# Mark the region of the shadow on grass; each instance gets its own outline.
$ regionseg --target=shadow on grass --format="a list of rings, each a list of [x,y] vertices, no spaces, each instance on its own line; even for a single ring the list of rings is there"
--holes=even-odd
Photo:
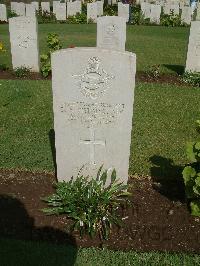
[[[33,218],[29,216],[22,202],[15,198],[5,195],[0,195],[0,265],[3,266],[18,266],[46,265],[50,266],[61,265],[66,265],[73,266],[76,260],[77,248],[75,239],[70,235],[62,231],[49,227],[35,227]],[[60,246],[56,243],[62,244]]]
[[[151,176],[154,182],[154,183],[153,187],[163,195],[174,201],[179,201],[184,202],[185,200],[184,183],[182,177],[182,173],[183,167],[181,166],[174,165],[173,161],[172,159],[168,159],[161,156],[153,155],[155,156],[150,157],[150,161],[155,165],[151,168]]]
[[[170,70],[171,70],[179,75],[182,75],[184,72],[185,67],[181,65],[173,65],[163,64],[163,66],[169,69]]]
[[[55,140],[55,133],[54,129],[50,129],[49,134],[49,140],[51,148],[53,161],[54,165],[55,172],[55,176],[57,176],[57,168],[56,159],[56,155]]]

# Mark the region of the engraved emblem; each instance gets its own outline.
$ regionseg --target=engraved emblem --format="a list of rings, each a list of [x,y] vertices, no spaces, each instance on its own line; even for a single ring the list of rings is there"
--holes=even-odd
[[[88,60],[88,64],[83,74],[79,75],[73,75],[73,77],[76,77],[79,81],[79,85],[81,93],[86,97],[94,100],[102,96],[106,92],[109,87],[110,80],[114,78],[114,76],[107,74],[107,72],[102,68],[100,59],[97,57],[92,57]]]

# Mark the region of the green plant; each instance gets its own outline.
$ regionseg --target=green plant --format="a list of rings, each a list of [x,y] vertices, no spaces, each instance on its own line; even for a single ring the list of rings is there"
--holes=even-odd
[[[104,5],[104,16],[117,16],[117,7],[115,6],[106,5],[105,7]]]
[[[146,67],[145,71],[146,75],[150,78],[154,78],[155,79],[160,77],[161,73],[160,65],[154,65]]]
[[[131,13],[130,24],[137,25],[148,25],[150,24],[150,20],[149,18],[145,18],[143,13],[142,12],[140,8],[140,6],[133,6],[131,10]]]
[[[182,80],[186,83],[190,84],[194,86],[200,87],[200,72],[185,72],[182,76]]]
[[[7,17],[10,18],[14,17],[18,17],[18,15],[12,10],[8,8],[7,13]]]
[[[102,171],[102,165],[98,171],[96,179],[86,177],[78,175],[76,179],[73,179],[67,182],[63,181],[56,184],[56,193],[44,199],[44,201],[48,203],[49,208],[43,209],[43,212],[50,215],[55,214],[66,214],[70,218],[74,220],[74,223],[72,227],[73,230],[78,230],[81,236],[86,233],[92,237],[98,233],[99,233],[101,239],[107,239],[110,233],[113,224],[122,225],[120,218],[117,214],[117,210],[121,205],[126,203],[126,197],[131,195],[127,190],[129,185],[125,185],[116,178],[116,172],[114,169],[111,175],[111,182],[107,187],[106,184],[108,174],[107,170]]]
[[[18,67],[14,69],[14,73],[17,77],[22,78],[26,77],[30,75],[30,68],[23,66],[19,67]]]
[[[190,160],[190,164],[184,167],[183,173],[182,171],[185,186],[185,190],[186,196],[190,202],[190,206],[192,215],[199,216],[200,216],[200,141],[196,141],[198,142],[193,142],[187,143],[186,149],[186,153],[189,160]],[[198,131],[200,128],[200,120],[197,121],[197,125]]]
[[[72,24],[83,24],[87,23],[87,15],[84,13],[78,13],[74,16],[69,16],[67,20],[67,23]]]
[[[40,7],[39,11],[37,11],[37,19],[39,24],[46,23],[57,23],[57,21],[54,13],[52,12],[42,11]]]
[[[160,25],[165,26],[177,27],[178,26],[185,26],[185,24],[182,24],[181,20],[181,16],[179,15],[175,15],[172,11],[170,15],[165,14],[161,14],[160,23]]]
[[[61,42],[57,34],[53,33],[49,33],[47,36],[47,45],[49,49],[48,53],[40,56],[41,68],[41,74],[45,77],[47,77],[51,72],[51,53],[62,48]]]
[[[0,69],[1,71],[5,71],[9,69],[9,67],[5,64],[0,64]]]

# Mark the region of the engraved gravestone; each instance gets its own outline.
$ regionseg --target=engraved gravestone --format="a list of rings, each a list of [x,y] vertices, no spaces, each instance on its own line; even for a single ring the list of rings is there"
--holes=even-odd
[[[15,68],[24,66],[30,68],[32,72],[39,72],[39,54],[38,50],[37,29],[37,21],[35,18],[27,17],[15,17],[9,19],[9,25],[10,39],[11,47],[12,61],[13,69]]]
[[[97,6],[97,16],[103,16],[103,1],[98,1],[96,2]]]
[[[126,19],[121,17],[115,16],[106,16],[102,17],[97,18],[97,47],[106,49],[110,49],[122,51],[125,51],[126,33]]]
[[[190,6],[184,6],[182,10],[181,17],[182,24],[183,23],[185,23],[189,25],[191,23],[192,15],[192,10]]]
[[[136,63],[136,57],[134,53],[114,51],[96,48],[76,48],[61,50],[53,53],[51,58],[52,68],[53,104],[56,153],[57,171],[58,180],[69,180],[72,176],[76,177],[78,173],[86,175],[95,176],[99,167],[103,164],[105,169],[111,170],[115,168],[119,177],[126,182],[128,179],[128,172],[131,136],[134,94]]]
[[[46,12],[50,13],[50,3],[48,2],[41,2],[41,5],[42,13]]]
[[[26,9],[26,16],[33,17],[35,17],[36,13],[36,9],[34,4],[33,6],[32,2],[31,4],[27,4],[25,5]]]
[[[82,14],[81,13],[82,4],[81,1],[75,1],[73,2],[67,2],[67,17],[72,16],[74,16],[78,13]]]
[[[25,16],[25,4],[22,2],[17,3],[19,2],[11,2],[11,10],[14,12],[19,16]]]
[[[179,15],[179,4],[165,4],[163,8],[163,13],[168,15],[172,14],[177,15]]]
[[[142,13],[144,16],[144,18],[150,18],[150,16],[151,4],[146,2],[142,2],[141,5],[141,9]]]
[[[186,66],[185,70],[191,72],[200,72],[200,21],[192,21],[191,24],[189,40],[188,47],[187,55]]]
[[[4,4],[0,4],[0,21],[7,21],[7,14],[6,5]]]
[[[161,8],[161,6],[159,5],[151,4],[150,18],[150,22],[157,24],[161,23],[160,22]]]
[[[54,10],[56,17],[56,19],[59,20],[63,21],[66,20],[66,3],[57,3],[56,5],[55,12]]]
[[[87,23],[90,21],[94,23],[98,22],[97,21],[97,3],[95,2],[93,3],[87,3]]]
[[[118,16],[121,17],[125,18],[127,23],[129,20],[129,4],[124,4],[120,2],[118,2]]]
[[[39,2],[35,1],[31,2],[31,4],[35,6],[36,11],[40,10],[39,9]]]

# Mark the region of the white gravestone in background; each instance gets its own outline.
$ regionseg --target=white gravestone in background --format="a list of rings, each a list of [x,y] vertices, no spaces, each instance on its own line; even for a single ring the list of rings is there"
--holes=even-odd
[[[126,33],[126,22],[125,18],[120,17],[116,16],[105,16],[103,17],[99,17],[97,20],[97,47],[100,48],[109,49],[114,50],[125,51]]]
[[[0,21],[7,21],[7,14],[6,5],[4,4],[0,4]]]
[[[189,40],[188,47],[187,55],[186,66],[185,71],[194,72],[200,72],[200,21],[192,21],[191,24]]]
[[[12,61],[13,69],[15,68],[24,66],[30,68],[32,72],[39,72],[39,53],[38,49],[37,30],[37,21],[35,18],[27,17],[16,17],[9,19],[9,25],[10,39],[11,47]]]
[[[48,2],[41,2],[41,5],[42,13],[46,12],[50,13],[50,3]]]
[[[76,48],[61,50],[53,53],[51,58],[52,68],[53,104],[56,153],[57,171],[58,180],[70,180],[72,176],[76,177],[81,168],[81,174],[95,177],[100,166],[103,164],[105,169],[116,169],[117,175],[123,181],[127,182],[128,176],[129,159],[131,138],[133,108],[136,66],[136,56],[132,53],[107,50],[96,48]]]
[[[124,4],[120,2],[118,4],[118,16],[121,17],[125,18],[127,23],[129,20],[129,4]]]
[[[179,15],[179,4],[175,4],[173,5],[169,4],[165,4],[163,8],[163,13],[169,15],[173,13],[175,15]]]
[[[151,4],[150,20],[150,22],[158,24],[160,23],[161,7],[162,6],[158,5]]]
[[[11,2],[11,11],[15,12],[18,16],[25,16],[25,4],[22,2],[17,3],[19,2]]]
[[[148,18],[150,18],[151,4],[146,2],[142,2],[144,3],[141,3],[141,8],[142,14],[143,14],[145,19]]]
[[[57,3],[56,6],[55,11],[56,19],[59,20],[64,20],[62,21],[66,20],[66,3]]]
[[[57,4],[61,3],[58,1],[53,1],[53,13],[56,14],[56,8]]]
[[[39,2],[35,1],[31,2],[31,4],[35,6],[36,11],[39,11]]]
[[[95,2],[93,3],[87,3],[87,22],[89,22],[89,20],[90,20],[95,23],[97,22],[97,3]]]
[[[67,17],[72,16],[74,16],[78,13],[82,14],[81,13],[82,5],[81,1],[76,1],[72,2],[67,2]]]
[[[34,6],[31,2],[31,4],[27,4],[25,5],[26,9],[26,16],[33,17],[37,16],[36,15],[36,11],[35,4]]]
[[[96,2],[97,6],[97,16],[103,16],[103,1],[98,1]]]
[[[190,6],[184,6],[182,10],[181,17],[182,24],[183,23],[185,23],[189,25],[191,23],[192,15],[192,10]]]

